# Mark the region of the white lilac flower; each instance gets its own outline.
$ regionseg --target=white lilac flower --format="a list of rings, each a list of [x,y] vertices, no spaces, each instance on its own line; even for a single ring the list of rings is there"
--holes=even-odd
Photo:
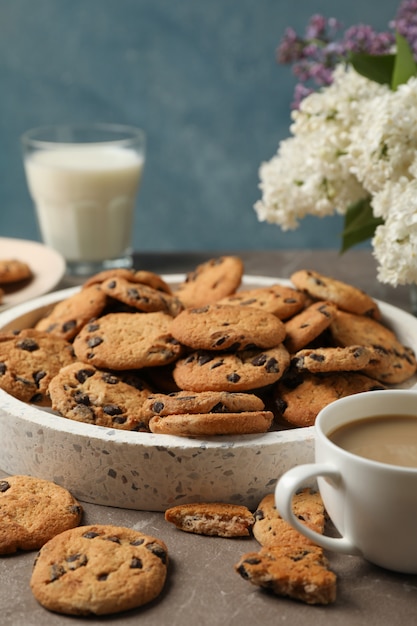
[[[374,196],[372,201],[374,213],[384,216],[384,224],[376,229],[372,242],[374,255],[378,262],[378,279],[382,282],[394,285],[416,283],[417,279],[417,179],[410,180],[405,177],[396,182],[387,181],[384,190]]]
[[[416,157],[417,141],[417,78],[411,78],[407,83],[400,86],[396,91],[392,91],[387,88],[380,95],[376,95],[362,113],[360,122],[351,129],[351,143],[347,152],[346,161],[351,171],[372,195],[382,190],[387,180],[397,181],[402,177],[414,178],[409,169]]]
[[[344,157],[349,147],[351,129],[360,117],[363,106],[385,88],[359,75],[350,67],[341,65],[336,68],[332,85],[305,98],[302,102],[299,110],[292,112],[293,122],[290,129],[293,136],[281,142],[276,155],[268,162],[262,164],[259,171],[262,197],[254,206],[259,220],[279,224],[283,230],[295,229],[299,224],[299,220],[308,215],[323,217],[335,213],[344,214],[348,206],[367,195],[362,185],[349,170],[349,164]]]

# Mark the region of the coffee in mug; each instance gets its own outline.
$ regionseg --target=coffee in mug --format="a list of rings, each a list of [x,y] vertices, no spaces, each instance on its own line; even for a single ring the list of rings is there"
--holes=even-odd
[[[315,462],[294,467],[282,475],[276,484],[275,495],[276,506],[282,517],[301,533],[325,549],[362,556],[374,564],[397,572],[417,574],[417,465],[416,461],[417,439],[417,390],[387,389],[359,393],[334,401],[321,410],[315,422]],[[322,536],[299,521],[292,511],[293,496],[300,489],[316,482],[326,510],[341,537]],[[375,451],[378,458],[372,458]]]

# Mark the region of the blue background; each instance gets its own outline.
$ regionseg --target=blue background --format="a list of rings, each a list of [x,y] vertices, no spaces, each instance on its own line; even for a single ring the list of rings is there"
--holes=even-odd
[[[143,127],[147,134],[147,160],[138,205],[133,240],[136,250],[161,251],[186,250],[226,250],[304,248],[339,248],[341,224],[340,218],[306,219],[297,231],[283,233],[278,226],[259,223],[253,205],[260,196],[258,170],[260,163],[273,157],[280,141],[289,135],[290,107],[295,81],[288,66],[276,65],[275,51],[287,25],[302,33],[313,12],[340,19],[345,27],[364,22],[384,31],[399,6],[391,1],[338,2],[333,0],[145,0],[0,0],[0,236],[40,239],[22,168],[19,137],[27,128],[50,123],[96,121],[125,123]]]

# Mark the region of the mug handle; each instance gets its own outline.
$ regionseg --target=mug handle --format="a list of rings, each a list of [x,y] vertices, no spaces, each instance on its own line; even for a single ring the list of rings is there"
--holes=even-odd
[[[318,545],[326,549],[353,555],[361,555],[360,550],[353,545],[347,537],[335,538],[329,537],[320,534],[300,522],[293,512],[292,507],[292,499],[296,492],[301,488],[310,480],[319,476],[329,478],[335,483],[340,482],[341,476],[337,468],[329,464],[312,463],[294,467],[284,473],[277,483],[275,490],[275,500],[277,509],[282,517],[299,532]]]

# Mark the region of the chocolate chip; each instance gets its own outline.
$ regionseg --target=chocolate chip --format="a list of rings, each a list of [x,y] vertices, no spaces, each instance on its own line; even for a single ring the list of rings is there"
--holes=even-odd
[[[89,397],[88,394],[78,390],[76,390],[73,395],[73,399],[77,404],[81,404],[86,406],[90,406],[91,402]]]
[[[33,352],[39,349],[39,345],[34,339],[26,338],[22,340],[17,342],[16,346],[21,349],[29,352]]]
[[[232,373],[227,376],[227,380],[232,383],[237,383],[240,379],[241,377],[236,373]]]
[[[108,578],[108,573],[102,573],[98,575],[97,574],[96,579],[99,581],[106,581]]]
[[[66,573],[65,568],[61,565],[55,563],[51,565],[50,570],[50,574],[49,578],[50,582],[53,582],[57,580]]]
[[[219,402],[215,405],[214,405],[210,411],[210,412],[215,413],[227,413],[228,411],[228,410],[225,404],[221,402]]]
[[[278,373],[279,371],[279,365],[277,361],[274,357],[271,357],[267,362],[265,366],[267,373]]]
[[[151,405],[151,410],[158,414],[163,410],[164,406],[165,406],[163,402],[157,401]]]
[[[267,360],[267,356],[263,353],[261,353],[251,360],[251,364],[257,367],[259,366],[263,366],[265,364]]]
[[[0,364],[0,375],[4,375],[6,373],[7,369],[6,363],[2,362]]]
[[[74,570],[87,565],[88,561],[88,559],[86,555],[81,553],[76,553],[71,555],[69,555],[66,559],[67,564],[68,562],[68,569],[70,570]]]
[[[112,404],[108,404],[103,406],[103,412],[108,415],[112,416],[121,415],[124,411],[117,405]]]
[[[146,548],[156,556],[161,559],[161,560],[165,565],[167,561],[167,554],[165,550],[158,544],[154,543],[146,544]]]
[[[9,482],[5,480],[1,480],[0,483],[0,492],[4,492],[8,490],[10,488],[10,484]]]
[[[208,363],[213,360],[213,356],[206,354],[207,355],[202,354],[198,356],[197,362],[199,366],[202,366]]]
[[[92,348],[96,347],[102,343],[103,343],[103,339],[97,336],[96,336],[89,338],[87,342],[88,347]]]
[[[68,321],[62,325],[62,328],[63,332],[68,332],[72,330],[76,327],[76,320],[70,320]]]
[[[130,565],[131,570],[132,569],[142,569],[143,565],[143,563],[141,559],[137,557],[132,557]]]
[[[82,536],[87,539],[92,539],[100,535],[96,532],[91,530],[92,531],[89,531],[85,532]]]
[[[262,509],[258,509],[254,512],[254,516],[255,520],[263,520],[265,516],[263,511]]]
[[[143,538],[139,538],[135,540],[131,542],[130,541],[130,545],[136,546],[143,545],[143,544],[145,540]]]
[[[82,507],[78,505],[71,505],[69,508],[70,513],[71,513],[78,516],[81,515],[82,511]]]
[[[96,322],[90,322],[87,326],[87,330],[90,332],[94,332],[98,330],[100,327],[98,323]]]
[[[108,542],[109,541],[119,544],[121,544],[120,538],[116,536],[110,536],[105,538]]]
[[[82,384],[90,377],[94,375],[95,371],[94,370],[83,368],[85,369],[78,370],[75,375],[76,380]]]
[[[44,371],[38,371],[33,374],[34,381],[37,386],[39,387],[39,384],[42,379],[46,376],[46,372]]]

